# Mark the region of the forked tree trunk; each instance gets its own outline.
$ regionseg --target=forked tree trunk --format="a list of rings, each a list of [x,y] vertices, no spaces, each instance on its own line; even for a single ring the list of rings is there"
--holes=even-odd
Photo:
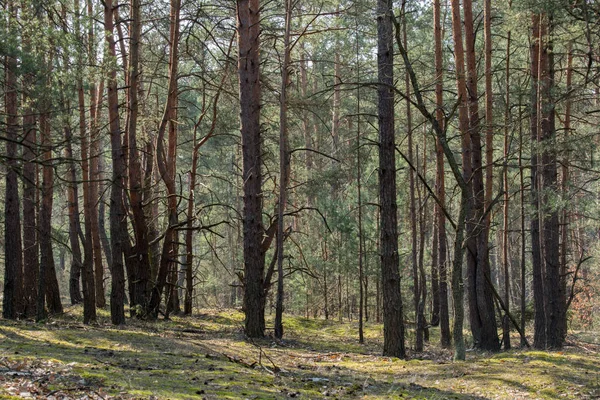
[[[498,337],[490,275],[488,236],[484,218],[485,206],[485,197],[483,175],[481,132],[479,117],[476,58],[475,45],[475,35],[471,0],[463,0],[467,72],[467,88],[469,116],[469,133],[471,140],[471,189],[472,213],[469,217],[467,225],[467,241],[468,245],[467,260],[467,271],[470,325],[475,347],[485,350],[496,351],[500,348]]]

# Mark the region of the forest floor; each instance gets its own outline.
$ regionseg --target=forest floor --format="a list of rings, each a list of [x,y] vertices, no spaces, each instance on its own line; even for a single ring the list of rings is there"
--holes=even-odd
[[[44,324],[0,320],[0,399],[21,398],[65,399],[270,399],[294,398],[307,399],[342,398],[494,399],[583,399],[600,398],[600,338],[594,333],[569,334],[566,348],[559,352],[546,352],[518,349],[497,353],[468,352],[466,362],[452,362],[451,353],[431,343],[422,354],[411,353],[408,361],[380,356],[382,325],[366,323],[364,345],[357,344],[357,323],[290,317],[284,320],[285,333],[283,342],[267,338],[255,341],[247,341],[242,333],[243,315],[235,310],[205,310],[192,318],[180,318],[152,323],[131,320],[123,327],[112,327],[104,310],[97,325],[87,326],[81,323],[81,307],[73,307],[63,315]],[[432,329],[432,340],[437,339],[437,331]]]

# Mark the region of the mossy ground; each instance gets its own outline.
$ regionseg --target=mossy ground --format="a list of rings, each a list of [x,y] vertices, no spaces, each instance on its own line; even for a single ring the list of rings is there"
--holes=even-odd
[[[0,320],[0,398],[24,397],[53,398],[105,398],[213,399],[346,398],[492,399],[564,399],[600,398],[600,346],[594,334],[571,335],[564,350],[559,352],[543,352],[519,349],[495,354],[469,352],[465,362],[451,362],[451,353],[436,346],[436,331],[432,330],[432,342],[422,354],[411,354],[409,361],[380,356],[382,327],[373,323],[366,323],[364,345],[358,344],[356,323],[346,323],[290,317],[284,320],[285,337],[282,342],[266,339],[247,341],[242,333],[243,315],[235,310],[205,310],[192,318],[180,318],[152,323],[132,320],[123,328],[109,325],[108,315],[102,313],[98,325],[84,326],[80,320],[81,308],[75,307],[62,316],[44,324]]]

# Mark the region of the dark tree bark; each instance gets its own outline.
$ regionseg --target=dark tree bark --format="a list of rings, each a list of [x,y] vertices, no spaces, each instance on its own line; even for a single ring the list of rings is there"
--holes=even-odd
[[[42,155],[43,164],[42,171],[43,180],[42,183],[40,217],[39,216],[40,268],[37,310],[37,320],[45,319],[45,306],[47,303],[48,311],[52,314],[58,314],[63,312],[53,254],[52,241],[52,216],[54,185],[54,170],[52,150],[51,130],[49,118],[47,98],[42,101],[42,109],[40,119],[40,124]]]
[[[260,110],[261,94],[259,44],[260,24],[260,7],[259,0],[237,0],[239,58],[238,65],[240,92],[242,150],[243,157],[244,207],[243,217],[244,247],[244,290],[245,332],[249,337],[263,337],[265,328],[264,311],[265,305],[264,276],[265,255],[261,244],[264,233],[262,218],[261,130],[260,121]]]
[[[79,238],[82,231],[79,216],[79,210],[77,178],[77,174],[72,147],[73,136],[70,127],[66,126],[64,130],[66,146],[65,151],[65,155],[68,161],[68,170],[67,172],[69,181],[67,187],[67,205],[69,224],[69,241],[72,256],[69,281],[69,292],[71,304],[78,304],[83,301],[80,284],[81,272],[83,265],[81,248]]]
[[[542,250],[544,266],[544,302],[546,321],[546,348],[561,349],[564,341],[563,335],[566,324],[566,315],[565,311],[566,297],[561,283],[559,251],[560,247],[559,220],[559,211],[553,204],[555,200],[553,196],[558,193],[557,176],[557,160],[556,139],[554,91],[554,53],[552,37],[552,17],[544,14],[539,22],[545,26],[546,35],[541,36],[542,40],[547,39],[543,44],[540,60],[541,68],[541,97],[542,101],[541,118],[540,146],[542,150],[541,160],[540,203],[540,207],[543,211],[542,223],[540,227],[542,231]]]
[[[276,309],[274,332],[275,337],[281,339],[284,332],[282,318],[283,320],[284,302],[284,274],[283,270],[284,252],[284,241],[285,231],[284,218],[287,199],[287,190],[290,174],[290,157],[288,141],[288,100],[287,91],[289,76],[291,44],[290,44],[292,9],[292,0],[286,0],[285,9],[284,55],[282,70],[282,77],[280,97],[280,131],[279,140],[280,174],[278,208],[277,235],[276,239],[278,280],[277,288]]]
[[[24,316],[35,317],[38,285],[39,265],[39,245],[37,235],[37,212],[36,195],[38,190],[37,185],[37,170],[34,161],[37,154],[37,135],[36,118],[34,110],[34,100],[31,96],[35,77],[32,72],[23,76],[23,111],[23,167],[22,171],[23,189],[23,260],[25,304]],[[28,54],[31,49],[30,38],[24,34],[23,39],[24,54]]]
[[[93,254],[95,294],[97,307],[102,308],[106,306],[104,283],[104,267],[102,259],[102,244],[100,224],[99,205],[102,200],[99,195],[99,190],[101,178],[100,169],[101,156],[100,151],[100,146],[101,140],[98,121],[102,102],[103,84],[102,80],[97,86],[92,83],[90,87],[89,120],[90,152],[90,162],[89,173],[90,177],[89,188],[91,208],[88,212],[90,213],[91,223]],[[89,24],[88,31],[88,55],[89,59],[95,59],[96,57],[94,24]],[[93,4],[92,0],[87,0],[87,17],[91,19],[94,14]],[[106,260],[110,266],[109,256]]]
[[[394,117],[393,42],[394,38],[392,18],[393,19],[392,0],[378,0],[377,4],[378,64],[378,115],[379,137],[379,186],[381,231],[380,229],[381,250],[380,248],[383,297],[384,342],[383,355],[405,358],[404,327],[400,286],[397,221],[395,146]]]
[[[541,40],[542,34],[539,14],[533,14],[532,19],[531,69],[531,96],[530,115],[531,137],[531,202],[533,211],[531,219],[533,286],[534,307],[535,311],[534,322],[534,347],[543,350],[546,346],[546,321],[544,305],[544,285],[543,280],[539,220],[539,167],[538,163],[539,157],[536,143],[539,141],[540,95],[539,91],[540,71],[540,58]]]
[[[565,206],[561,213],[560,230],[561,239],[560,262],[561,289],[567,297],[567,279],[569,271],[568,263],[569,239],[570,222],[571,218],[568,210]],[[570,152],[567,150],[561,162],[561,191],[563,196],[567,198],[569,194],[570,178]],[[571,128],[572,98],[569,94],[566,100],[563,125],[564,129],[564,142],[568,144]],[[569,42],[567,52],[566,91],[572,91],[573,69],[573,45]],[[561,329],[563,337],[566,337],[567,331],[566,318],[561,318]],[[568,308],[563,311],[566,313]],[[569,303],[568,299],[566,307]]]
[[[146,315],[151,318],[157,318],[162,294],[168,278],[171,272],[175,271],[177,263],[177,233],[175,229],[177,224],[177,195],[175,185],[175,155],[177,139],[177,130],[176,126],[178,93],[177,80],[179,55],[178,54],[180,18],[180,12],[181,4],[180,0],[171,0],[170,19],[170,44],[168,97],[158,133],[157,142],[157,162],[159,173],[167,188],[168,202],[168,225],[164,240],[156,282],[152,290],[151,296]],[[164,138],[167,127],[169,128],[167,152],[164,148]],[[173,284],[167,288],[171,293],[167,295],[167,299],[171,299],[175,288]],[[175,272],[175,283],[177,280]]]
[[[113,167],[110,202],[110,229],[111,235],[110,239],[111,249],[111,295],[110,299],[111,321],[114,325],[120,325],[125,323],[124,305],[125,293],[125,279],[123,259],[125,240],[122,223],[126,216],[123,203],[124,195],[125,160],[122,148],[119,115],[119,98],[118,100],[116,69],[112,66],[109,71],[107,84],[108,92],[108,107],[109,127],[111,143],[111,155]],[[109,57],[116,57],[114,33],[113,12],[114,4],[110,0],[105,3],[104,14],[104,23]]]
[[[506,307],[506,311],[502,321],[503,338],[502,340],[505,350],[511,349],[510,336],[510,322],[508,314],[510,309],[510,286],[509,263],[509,205],[510,201],[509,190],[509,181],[508,166],[510,139],[509,129],[510,121],[510,67],[511,45],[511,31],[509,30],[507,34],[505,78],[506,93],[505,98],[504,123],[504,157],[502,174],[504,195],[503,214],[502,247],[502,262],[504,270],[504,302]],[[493,131],[491,115],[493,111],[493,107],[491,97],[492,88],[491,65],[491,0],[485,0],[485,20],[486,26],[485,31],[486,53],[486,119],[488,114],[490,114],[489,121],[486,120],[489,141],[486,145],[491,148]],[[491,196],[491,182],[488,183],[490,187],[485,191],[489,198],[485,200],[489,207]],[[491,157],[488,156],[488,167],[492,162]],[[485,228],[489,230],[490,226],[488,217],[488,222]],[[487,98],[487,93],[490,93],[490,99]],[[491,176],[487,179],[491,181]]]
[[[85,231],[83,243],[84,251],[84,257],[82,267],[82,277],[84,304],[84,323],[87,324],[96,320],[96,301],[94,277],[92,226],[91,216],[92,200],[90,190],[89,152],[90,146],[88,132],[86,131],[84,89],[81,79],[78,84],[79,112],[79,124],[81,141],[82,171],[83,183],[84,215],[84,221]]]
[[[4,268],[3,317],[9,319],[16,319],[24,312],[25,304],[23,289],[23,263],[21,233],[20,204],[18,186],[18,140],[18,118],[17,66],[17,60],[15,54],[7,54],[5,58],[5,97],[4,101],[6,116],[6,149],[7,167],[4,206]],[[11,1],[8,5],[8,29],[14,25],[17,12],[17,6]]]
[[[467,272],[470,325],[475,347],[485,350],[496,351],[500,348],[498,337],[490,275],[488,236],[484,218],[485,204],[485,197],[483,175],[481,132],[479,120],[475,42],[475,33],[473,23],[472,4],[471,0],[464,0],[464,18],[467,71],[467,88],[469,116],[469,134],[471,138],[471,192],[472,211],[467,224]]]
[[[147,307],[150,296],[150,271],[149,248],[149,232],[143,208],[143,184],[140,158],[137,141],[138,100],[139,78],[140,71],[139,66],[139,46],[141,38],[141,6],[139,0],[131,0],[130,29],[128,93],[127,134],[128,139],[129,195],[129,200],[133,217],[132,219],[134,230],[135,243],[133,250],[135,262],[133,266],[134,291],[130,295],[130,304],[132,313],[136,312],[135,305],[140,305],[142,310]]]
[[[439,308],[440,338],[442,347],[450,347],[451,342],[449,316],[447,270],[447,249],[446,220],[443,207],[445,207],[445,178],[444,151],[441,143],[440,138],[436,137],[436,193],[439,202],[435,205],[437,244],[437,263],[436,268],[439,274],[439,294],[433,292],[434,300],[434,310],[436,309],[435,304],[436,297],[438,297]],[[436,84],[435,88],[436,100],[436,119],[440,129],[444,129],[445,122],[443,110],[443,65],[442,42],[441,10],[440,1],[434,0],[434,27]],[[432,271],[432,292],[434,287],[433,282],[434,273]],[[435,319],[432,315],[432,324]]]
[[[420,283],[418,265],[418,255],[419,243],[417,238],[418,234],[417,211],[415,189],[415,173],[413,168],[409,168],[409,213],[411,236],[411,259],[413,286],[413,299],[415,322],[416,326],[415,333],[415,351],[419,352],[423,351],[423,330],[420,321],[419,305],[421,296],[420,291]],[[405,72],[406,116],[407,141],[408,153],[408,162],[415,167],[414,156],[414,151],[412,125],[412,119],[410,98],[411,88],[409,73]],[[403,2],[402,11],[402,32],[404,45],[405,49],[408,49],[407,43],[405,2]]]

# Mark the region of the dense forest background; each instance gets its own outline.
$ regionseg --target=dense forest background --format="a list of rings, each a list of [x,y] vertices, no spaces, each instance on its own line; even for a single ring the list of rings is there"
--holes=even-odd
[[[595,262],[598,251],[598,131],[600,111],[600,5],[590,0],[422,2],[306,1],[162,1],[140,2],[2,0],[0,24],[2,178],[3,317],[45,319],[68,304],[84,303],[84,322],[94,323],[97,308],[110,307],[112,323],[125,324],[126,316],[150,320],[204,308],[242,307],[247,336],[284,335],[281,313],[317,318],[361,321],[356,336],[362,341],[362,321],[384,321],[384,354],[403,356],[405,341],[419,352],[432,327],[440,326],[442,346],[455,345],[455,357],[464,358],[463,326],[470,329],[466,345],[491,350],[510,347],[510,331],[521,333],[521,345],[533,329],[533,345],[539,348],[561,348],[568,329],[589,329],[598,325],[600,283]],[[264,312],[277,314],[274,327],[265,327]]]

